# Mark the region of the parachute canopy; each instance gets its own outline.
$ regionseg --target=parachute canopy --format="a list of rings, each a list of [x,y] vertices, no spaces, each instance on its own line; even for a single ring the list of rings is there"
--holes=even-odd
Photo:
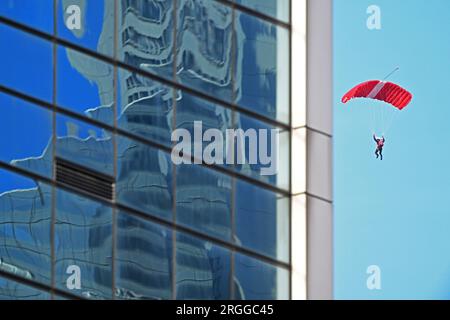
[[[370,80],[357,85],[348,92],[342,97],[342,102],[345,103],[354,98],[364,98],[380,100],[390,104],[401,111],[404,108],[409,104],[412,99],[412,94],[403,88],[398,85],[391,82],[384,81],[378,80]]]

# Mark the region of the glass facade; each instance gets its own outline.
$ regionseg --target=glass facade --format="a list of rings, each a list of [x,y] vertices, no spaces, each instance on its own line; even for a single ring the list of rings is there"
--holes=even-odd
[[[0,161],[0,299],[55,299],[75,297],[90,299],[290,299],[290,291],[290,57],[289,1],[141,0],[10,0],[0,2],[0,42],[8,44],[0,55]],[[264,162],[237,164],[174,164],[171,158],[173,130],[185,129],[194,135],[196,121],[202,121],[202,130],[215,129],[223,133],[230,129],[276,130],[279,134],[278,148],[268,147],[268,154],[279,152],[278,171],[272,175],[260,175]],[[56,174],[57,158],[114,180],[112,200],[63,184]],[[255,139],[259,143],[270,138],[260,135]]]

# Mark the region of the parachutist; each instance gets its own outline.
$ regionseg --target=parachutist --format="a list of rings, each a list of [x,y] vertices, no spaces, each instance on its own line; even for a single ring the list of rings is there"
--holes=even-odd
[[[375,134],[373,134],[373,138],[377,145],[375,152],[375,153],[377,160],[380,156],[380,160],[383,160],[382,150],[384,146],[385,140],[384,136],[380,137],[382,138],[377,138]]]
[[[400,68],[397,67],[382,80],[369,80],[356,85],[342,97],[341,101],[345,104],[355,98],[362,98],[381,101],[391,105],[393,107],[398,110],[402,110],[409,105],[413,97],[411,93],[397,84],[385,80]],[[377,159],[383,160],[382,152],[385,142],[384,135],[380,138],[373,133],[373,138],[377,145],[375,153]],[[387,127],[383,124],[384,130],[388,130],[389,126]],[[382,114],[381,121],[385,120]]]

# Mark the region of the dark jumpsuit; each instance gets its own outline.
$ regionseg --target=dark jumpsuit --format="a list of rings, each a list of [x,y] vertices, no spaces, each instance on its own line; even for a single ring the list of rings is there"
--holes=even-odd
[[[385,140],[384,136],[380,139],[379,137],[378,140],[374,134],[373,137],[373,138],[377,145],[377,147],[375,151],[376,158],[380,157],[380,161],[381,160],[383,159],[382,150],[384,146]]]

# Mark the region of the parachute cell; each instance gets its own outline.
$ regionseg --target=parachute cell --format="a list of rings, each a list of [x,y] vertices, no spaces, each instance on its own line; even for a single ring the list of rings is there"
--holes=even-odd
[[[342,97],[342,102],[345,103],[354,98],[364,98],[380,100],[390,104],[401,111],[404,108],[409,104],[412,99],[412,94],[403,88],[398,85],[391,82],[376,80],[371,80],[357,85],[348,92]]]

